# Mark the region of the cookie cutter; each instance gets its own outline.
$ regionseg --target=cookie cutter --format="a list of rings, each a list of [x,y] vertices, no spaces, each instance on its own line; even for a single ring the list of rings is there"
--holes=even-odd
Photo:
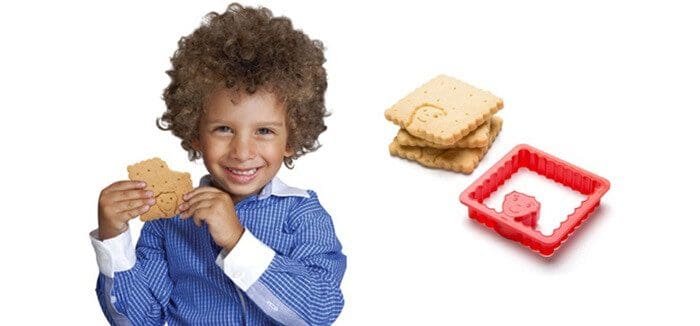
[[[611,188],[608,180],[544,152],[529,145],[522,144],[516,146],[461,193],[460,201],[468,207],[469,217],[492,229],[505,238],[517,241],[544,256],[551,256],[591,214],[600,204],[600,198]],[[485,205],[484,201],[522,167],[563,185],[586,196],[585,200],[567,217],[551,235],[545,236],[534,228],[539,214],[539,204],[535,198],[519,192],[513,192],[508,195],[516,195],[515,202],[519,199],[529,203],[508,211],[514,204],[513,197],[504,199],[503,211],[499,212]]]

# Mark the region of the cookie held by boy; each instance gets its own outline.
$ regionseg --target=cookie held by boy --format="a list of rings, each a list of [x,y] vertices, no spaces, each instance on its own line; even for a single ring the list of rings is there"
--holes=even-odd
[[[153,191],[157,203],[139,217],[143,221],[147,221],[156,219],[174,217],[177,213],[177,208],[182,202],[183,195],[193,189],[191,178],[189,173],[172,171],[162,159],[156,157],[151,159],[142,161],[136,164],[128,166],[129,179],[143,181],[147,184],[145,190]]]

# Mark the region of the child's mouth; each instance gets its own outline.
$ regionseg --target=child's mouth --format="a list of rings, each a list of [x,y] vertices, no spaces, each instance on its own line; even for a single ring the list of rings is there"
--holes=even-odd
[[[226,167],[225,169],[230,180],[235,183],[244,184],[249,182],[254,179],[257,175],[257,173],[261,168],[241,169],[235,169]]]

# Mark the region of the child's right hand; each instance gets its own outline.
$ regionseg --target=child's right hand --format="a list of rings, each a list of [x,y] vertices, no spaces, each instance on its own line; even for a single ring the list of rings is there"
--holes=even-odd
[[[155,204],[154,192],[145,190],[146,182],[126,180],[116,182],[103,189],[100,194],[98,202],[98,236],[100,240],[108,239],[116,236],[127,230],[128,226],[128,221],[146,212],[151,206]]]

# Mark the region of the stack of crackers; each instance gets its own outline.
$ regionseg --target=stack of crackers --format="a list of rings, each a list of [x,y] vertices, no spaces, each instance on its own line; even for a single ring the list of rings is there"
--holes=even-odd
[[[478,89],[459,80],[445,75],[440,75],[418,88],[385,111],[385,117],[402,128],[388,147],[391,155],[415,161],[427,167],[438,168],[469,174],[473,171],[486,153],[501,129],[503,120],[494,114],[504,106],[502,100],[488,92]]]

